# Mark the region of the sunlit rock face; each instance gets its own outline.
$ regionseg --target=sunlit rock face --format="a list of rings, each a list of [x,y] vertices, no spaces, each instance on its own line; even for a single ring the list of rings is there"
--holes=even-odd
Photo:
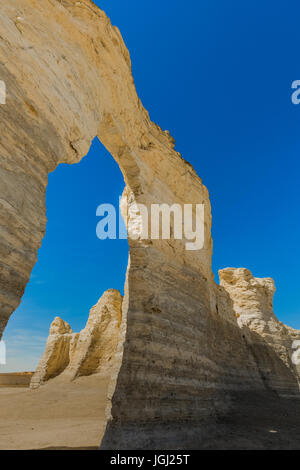
[[[183,448],[199,442],[215,424],[217,416],[227,411],[232,393],[275,390],[295,393],[297,377],[272,346],[260,335],[260,341],[251,339],[254,333],[249,326],[239,326],[231,294],[214,282],[211,267],[212,246],[211,233],[211,212],[208,191],[193,169],[174,148],[174,141],[170,135],[151,122],[136,93],[131,71],[130,57],[119,31],[91,1],[55,0],[11,0],[0,4],[0,78],[7,84],[7,100],[0,110],[0,333],[19,303],[35,262],[46,228],[45,197],[48,175],[60,162],[75,163],[86,155],[93,138],[97,136],[118,162],[127,186],[125,193],[129,227],[138,237],[129,240],[130,260],[128,267],[117,351],[111,367],[111,379],[107,410],[107,427],[102,444],[102,448]],[[197,251],[186,251],[186,240],[142,240],[136,205],[141,203],[150,208],[151,204],[205,204],[204,222],[205,230],[204,247]],[[66,350],[70,348],[72,333],[66,331],[61,345],[62,369],[65,364]],[[273,380],[267,381],[260,365],[262,360],[264,372],[267,367]],[[258,342],[263,353],[263,360],[255,350]]]
[[[59,317],[56,317],[50,327],[49,335],[47,341],[46,348],[43,354],[37,369],[32,378],[30,386],[32,388],[36,388],[50,379],[55,378],[65,370],[69,363],[71,355],[78,338],[78,333],[73,334],[69,325]]]
[[[118,291],[112,289],[105,292],[95,306],[91,309],[86,326],[80,333],[73,333],[69,325],[59,317],[55,318],[51,325],[45,350],[37,369],[31,380],[31,388],[36,388],[44,384],[49,380],[54,378],[58,378],[62,381],[69,381],[79,377],[95,374],[100,374],[107,375],[113,363],[117,347],[122,313],[122,297]]]
[[[245,334],[254,355],[256,355],[258,364],[265,381],[267,385],[288,393],[293,389],[293,376],[298,376],[298,381],[300,381],[299,369],[293,361],[293,342],[300,339],[300,331],[288,327],[278,320],[273,311],[273,298],[275,291],[275,284],[272,278],[255,278],[250,271],[244,268],[228,268],[219,271],[220,284],[228,293],[232,302],[234,311],[239,325]],[[269,357],[265,357],[261,350],[265,344],[269,345],[274,351],[275,364]],[[294,390],[298,390],[297,383]],[[249,330],[254,333],[249,335]],[[278,373],[274,375],[278,367]],[[282,359],[277,363],[278,358]]]
[[[229,294],[233,302],[233,306],[240,325],[256,323],[261,322],[261,328],[269,322],[275,325],[278,321],[273,311],[273,298],[275,291],[275,285],[273,279],[269,278],[254,278],[251,272],[244,268],[227,268],[219,271],[220,285],[224,287]]]

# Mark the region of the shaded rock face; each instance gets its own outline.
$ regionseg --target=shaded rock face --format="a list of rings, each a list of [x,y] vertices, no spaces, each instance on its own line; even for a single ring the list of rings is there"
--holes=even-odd
[[[75,163],[85,156],[94,137],[98,136],[120,166],[126,185],[122,206],[129,232],[137,235],[129,240],[130,257],[127,272],[118,345],[112,366],[107,409],[107,426],[101,448],[184,448],[208,433],[209,426],[215,426],[217,416],[229,408],[231,394],[256,391],[294,393],[298,385],[297,375],[268,339],[251,328],[252,320],[240,328],[234,308],[241,308],[224,287],[215,285],[211,268],[212,245],[211,232],[211,212],[208,191],[191,166],[175,151],[172,136],[152,122],[137,96],[131,72],[130,57],[119,31],[91,1],[55,0],[11,0],[0,4],[0,77],[7,85],[7,103],[0,109],[0,336],[12,312],[19,304],[37,257],[46,226],[45,195],[49,172],[54,171],[59,163]],[[186,240],[143,240],[140,216],[135,208],[140,202],[150,209],[151,204],[205,204],[205,235],[203,250],[186,251]],[[53,370],[49,369],[48,377],[59,369],[73,377],[77,368],[70,365],[81,363],[81,374],[89,373],[94,367],[95,357],[92,337],[85,331],[81,345],[78,349],[79,336],[68,331],[49,336],[48,352],[55,357]],[[251,303],[251,308],[256,314],[263,305],[263,319],[269,310],[269,300]],[[59,321],[55,328],[64,330]]]
[[[107,374],[112,366],[117,347],[122,313],[122,297],[118,291],[112,289],[105,292],[95,306],[91,309],[86,326],[80,333],[73,333],[69,325],[59,317],[55,318],[51,325],[45,350],[36,371],[31,380],[31,388],[36,388],[53,378],[58,377],[62,380],[72,380],[77,377],[90,375],[96,373]]]

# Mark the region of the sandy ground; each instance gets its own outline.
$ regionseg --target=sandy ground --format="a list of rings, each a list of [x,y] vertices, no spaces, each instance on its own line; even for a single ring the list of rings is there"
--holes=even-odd
[[[101,377],[93,376],[80,379],[72,383],[63,384],[53,381],[37,390],[31,390],[27,388],[5,387],[0,387],[0,449],[31,449],[54,448],[84,448],[97,449],[104,431],[105,417],[106,395],[108,380]]]
[[[105,424],[105,411],[108,380],[97,376],[92,376],[79,379],[72,383],[65,384],[53,381],[37,390],[30,390],[28,388],[0,387],[0,449],[85,449],[96,450],[101,440]],[[215,434],[206,436],[205,442],[199,442],[198,449],[300,449],[300,398],[279,398],[274,394],[262,394],[250,395],[246,393],[233,398],[233,409],[226,418],[220,416]]]

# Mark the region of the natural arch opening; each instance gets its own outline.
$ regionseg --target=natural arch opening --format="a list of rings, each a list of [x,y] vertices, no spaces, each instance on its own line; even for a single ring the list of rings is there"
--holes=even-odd
[[[31,383],[35,388],[33,401],[26,388],[18,389],[16,394],[2,396],[7,424],[6,441],[2,445],[16,449],[53,446],[64,447],[90,446],[91,442],[98,446],[105,427],[105,412],[109,380],[120,329],[122,301],[129,250],[127,238],[119,239],[119,200],[124,188],[124,179],[118,165],[96,137],[87,156],[75,165],[61,164],[49,177],[46,199],[47,219],[46,234],[38,254],[38,258],[20,306],[9,321],[4,334],[7,350],[7,365],[0,367],[0,372],[10,373],[11,386],[20,381],[20,372],[36,371],[42,356],[46,352],[45,362],[41,361],[37,382]],[[96,227],[99,220],[95,210],[102,204],[111,204],[116,210],[116,239],[99,240],[96,234]],[[15,436],[14,422],[17,418],[25,432]],[[29,382],[29,376],[23,375],[24,386]],[[46,436],[42,426],[47,419],[47,431]],[[52,322],[58,315],[62,321]],[[65,327],[66,323],[71,326],[72,332]],[[51,322],[52,336],[48,336]],[[40,415],[38,421],[31,417]]]

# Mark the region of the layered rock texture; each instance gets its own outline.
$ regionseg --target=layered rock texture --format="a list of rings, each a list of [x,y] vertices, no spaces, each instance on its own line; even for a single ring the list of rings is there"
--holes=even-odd
[[[242,268],[237,269],[228,268],[219,271],[220,283],[229,294],[236,317],[245,339],[253,355],[256,359],[262,378],[267,388],[279,390],[288,394],[293,390],[297,393],[299,389],[297,382],[300,382],[300,371],[292,359],[294,351],[293,342],[300,339],[300,332],[284,325],[278,320],[273,311],[273,298],[275,291],[275,285],[272,278],[254,278],[249,270]]]
[[[211,232],[211,213],[208,191],[193,169],[174,148],[174,141],[170,135],[151,122],[136,93],[131,71],[130,57],[119,31],[90,0],[11,0],[0,4],[0,79],[7,83],[7,104],[0,107],[0,333],[20,301],[36,259],[46,227],[45,195],[49,171],[54,171],[59,163],[75,163],[85,156],[93,138],[97,136],[117,161],[124,176],[126,187],[122,204],[129,232],[130,261],[128,266],[119,337],[115,359],[112,363],[107,409],[107,425],[101,448],[189,448],[198,444],[211,427],[216,427],[218,416],[228,410],[233,394],[247,393],[253,396],[258,391],[268,398],[269,394],[296,394],[298,390],[298,377],[288,358],[291,330],[285,338],[270,310],[273,282],[253,280],[249,274],[237,274],[243,287],[232,288],[230,273],[224,274],[221,287],[215,284],[211,268],[212,245]],[[148,208],[153,204],[204,204],[205,239],[203,249],[196,251],[186,251],[186,240],[144,240],[142,234],[144,229],[138,208],[141,202]],[[71,364],[80,363],[83,374],[94,368],[95,356],[90,338],[86,330],[82,347],[78,348],[79,337],[72,334],[64,322],[56,320],[48,350],[49,356],[60,348],[62,358],[52,361],[44,357],[44,364],[55,364],[54,370],[68,370],[73,377],[78,366],[72,369]]]
[[[37,369],[31,380],[31,388],[36,388],[53,378],[58,377],[62,380],[72,380],[78,377],[91,375],[97,373],[107,374],[113,363],[117,347],[122,313],[122,297],[118,291],[112,289],[105,292],[96,305],[91,309],[86,326],[80,333],[73,333],[69,325],[59,317],[55,318],[51,325],[45,350]]]

